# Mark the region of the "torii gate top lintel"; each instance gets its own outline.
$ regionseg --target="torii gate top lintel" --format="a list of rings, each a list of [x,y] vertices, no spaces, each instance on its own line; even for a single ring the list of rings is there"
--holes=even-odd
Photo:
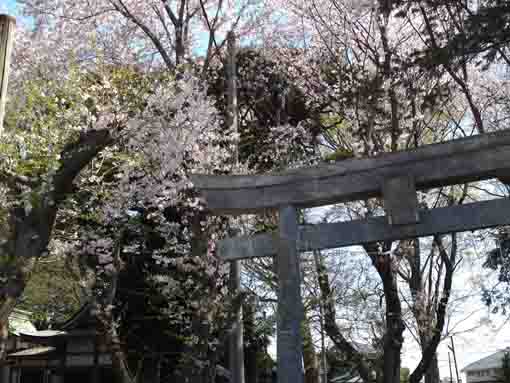
[[[499,176],[510,167],[510,131],[506,130],[421,147],[413,150],[382,154],[377,157],[345,160],[337,163],[291,170],[277,174],[257,175],[191,175],[192,181],[205,197],[209,211],[213,214],[222,214],[235,215],[255,212],[265,209],[288,205],[299,207],[310,207],[370,198],[381,196],[386,181],[393,178],[404,177],[411,177],[417,191],[418,190],[482,180]]]

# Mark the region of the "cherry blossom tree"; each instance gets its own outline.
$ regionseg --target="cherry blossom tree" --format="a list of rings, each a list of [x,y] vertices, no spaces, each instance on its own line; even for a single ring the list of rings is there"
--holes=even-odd
[[[196,0],[180,0],[176,1],[156,0],[147,1],[129,0],[98,0],[82,2],[42,1],[22,0],[21,4],[25,13],[35,18],[37,28],[56,30],[54,43],[58,44],[62,36],[71,36],[77,34],[84,36],[83,43],[72,48],[86,59],[95,54],[90,42],[94,43],[107,58],[118,64],[133,61],[148,63],[163,63],[168,69],[173,70],[182,65],[194,65],[196,54],[203,56],[201,68],[206,69],[211,61],[219,54],[226,41],[226,31],[234,30],[240,38],[250,38],[259,27],[268,21],[272,10],[265,0],[245,0],[241,1],[219,0],[212,1]],[[69,48],[64,45],[63,49]]]
[[[37,261],[62,244],[64,237],[68,252],[76,249],[77,232],[72,224],[85,218],[74,216],[77,211],[74,205],[82,194],[90,193],[96,198],[106,198],[106,191],[118,198],[109,198],[100,215],[104,223],[112,226],[126,216],[130,203],[143,207],[149,200],[156,211],[151,213],[157,217],[168,205],[169,201],[176,202],[179,191],[191,187],[184,177],[185,171],[179,166],[184,160],[183,156],[193,150],[203,154],[202,158],[195,156],[195,164],[200,164],[202,170],[210,171],[228,155],[228,147],[220,148],[211,133],[217,128],[219,119],[212,104],[196,80],[190,75],[185,75],[177,82],[162,74],[156,81],[127,70],[112,70],[107,67],[103,73],[71,71],[66,78],[55,82],[40,80],[25,83],[24,92],[12,102],[5,133],[2,137],[3,160],[1,169],[2,193],[2,223],[5,229],[2,241],[2,254],[7,263],[3,266],[2,319],[4,323],[25,286],[30,273]],[[108,237],[91,237],[82,233],[89,249],[97,242],[106,250],[113,252],[115,242],[109,242]],[[114,181],[98,176],[106,166],[119,166],[114,172],[119,178]],[[167,224],[161,230],[167,237],[172,236],[177,228]],[[198,208],[196,198],[187,198],[187,206]],[[114,331],[113,318],[107,317],[108,331]],[[143,164],[148,172],[142,176],[137,168]],[[206,261],[197,266],[209,273]],[[102,313],[111,312],[106,304]],[[146,145],[152,141],[151,149]],[[145,199],[136,199],[143,195]]]

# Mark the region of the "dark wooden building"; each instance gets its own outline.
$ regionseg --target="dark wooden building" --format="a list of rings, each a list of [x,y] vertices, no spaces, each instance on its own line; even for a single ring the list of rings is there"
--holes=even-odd
[[[111,356],[102,336],[97,330],[97,322],[91,310],[91,305],[84,305],[72,318],[51,330],[38,331],[26,325],[20,330],[12,334],[8,353],[3,371],[2,382],[11,383],[62,383],[66,382],[79,383],[104,383],[113,381],[111,362]]]
[[[99,326],[90,304],[86,304],[78,312],[65,322],[49,330],[38,331],[30,321],[30,312],[16,309],[9,318],[10,326],[7,359],[0,366],[0,383],[109,383],[114,381],[112,366],[111,350],[106,343],[103,334],[98,330]],[[147,367],[142,370],[142,378],[144,383],[159,383],[163,381],[158,372],[160,368],[159,357],[151,361],[147,359]],[[230,372],[221,365],[217,365],[216,383],[228,383],[230,379]],[[259,371],[259,383],[275,383],[275,371]],[[172,375],[169,381],[180,381],[181,377],[177,375]]]

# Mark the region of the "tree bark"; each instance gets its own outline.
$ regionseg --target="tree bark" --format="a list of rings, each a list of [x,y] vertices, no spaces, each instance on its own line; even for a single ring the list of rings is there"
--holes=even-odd
[[[245,356],[244,354],[245,362],[245,371],[244,369],[245,377],[245,383],[258,383],[258,375],[259,375],[257,363],[257,358],[259,351],[255,345],[249,345],[245,350]]]
[[[396,275],[393,269],[392,260],[389,252],[391,249],[391,243],[385,243],[380,247],[378,243],[370,244],[364,246],[365,250],[371,259],[382,281],[383,286],[386,310],[386,329],[383,340],[384,359],[383,372],[383,383],[398,383],[400,380],[401,352],[403,341],[403,333],[405,326],[402,317],[402,311],[397,282]]]
[[[432,330],[432,321],[431,314],[434,310],[426,304],[425,299],[426,295],[424,291],[423,279],[423,266],[421,260],[421,248],[418,238],[403,244],[405,254],[404,255],[408,262],[410,269],[410,274],[408,278],[405,278],[409,286],[411,292],[413,305],[412,310],[418,329],[418,333],[421,347],[423,352],[428,344],[430,336],[429,335]],[[432,359],[428,368],[425,373],[425,383],[439,383],[439,369],[438,367],[437,354]],[[427,261],[430,265],[434,265],[433,253]],[[438,291],[432,292],[430,293],[438,294]],[[428,299],[428,302],[432,302],[432,299]]]
[[[438,367],[437,352],[433,357],[431,361],[430,365],[426,373],[425,374],[425,383],[439,383],[440,379],[439,369]]]
[[[108,341],[112,349],[111,355],[112,357],[112,367],[114,374],[116,383],[136,383],[136,378],[131,375],[129,367],[127,361],[127,357],[123,350],[121,341],[116,329],[114,325],[110,325],[106,330]]]
[[[7,322],[0,326],[0,360],[4,360],[7,354],[7,345],[9,333],[8,330],[9,325],[8,320]]]
[[[261,351],[259,343],[257,341],[257,335],[255,331],[255,309],[253,300],[247,299],[243,305],[244,348],[244,377],[246,383],[258,383],[258,375],[257,357]]]
[[[39,197],[38,204],[27,214],[23,208],[13,208],[10,213],[10,233],[6,242],[0,246],[0,255],[4,255],[7,259],[11,259],[12,263],[0,271],[2,275],[7,278],[7,282],[0,287],[0,326],[6,326],[8,318],[25,288],[28,278],[36,263],[37,259],[46,253],[60,203],[72,192],[73,182],[83,168],[87,166],[96,155],[113,141],[108,131],[104,130],[91,130],[81,133],[77,141],[66,144],[61,155],[61,166],[52,179],[52,188]],[[0,348],[4,347],[2,338],[0,340]],[[17,180],[14,180],[11,187],[15,187]],[[41,186],[34,181],[33,186]],[[12,190],[15,194],[17,190]]]
[[[340,329],[336,323],[336,313],[335,304],[332,293],[326,268],[322,259],[319,253],[316,264],[316,268],[318,276],[321,298],[324,310],[324,325],[327,334],[337,348],[346,354],[349,360],[353,361],[362,380],[366,383],[372,382],[374,381],[371,370],[363,355],[354,348],[351,344],[343,335]]]
[[[449,63],[444,63],[443,65],[445,69],[451,77],[459,86],[467,101],[475,123],[475,126],[479,134],[485,133],[485,128],[481,113],[474,101],[466,79],[461,78],[452,67]],[[433,49],[437,51],[441,50],[436,40],[436,36],[429,15],[423,6],[420,5],[421,14],[425,24],[425,28],[428,34],[429,40]]]
[[[304,366],[305,372],[304,383],[319,383],[319,373],[317,355],[315,352],[309,321],[305,320],[302,324],[303,342],[303,356]]]
[[[120,274],[123,269],[121,257],[125,231],[121,230],[116,241],[112,254],[113,262],[112,260],[113,270],[109,279],[109,290],[105,291],[98,302],[98,306],[97,317],[102,325],[107,342],[110,346],[111,350],[112,367],[116,383],[136,383],[138,376],[132,373],[129,366],[127,356],[123,348],[123,343],[117,329],[113,312],[113,305],[117,294]]]
[[[434,237],[434,241],[438,248],[442,260],[445,266],[445,274],[441,297],[435,310],[436,319],[434,328],[431,329],[431,337],[427,344],[422,346],[422,358],[417,366],[410,376],[410,383],[418,383],[429,368],[434,358],[437,358],[436,354],[437,348],[441,340],[442,332],[445,324],[446,310],[448,304],[451,291],[454,269],[455,271],[457,246],[456,234],[452,234],[451,250],[449,256],[444,246],[442,240],[439,236]]]

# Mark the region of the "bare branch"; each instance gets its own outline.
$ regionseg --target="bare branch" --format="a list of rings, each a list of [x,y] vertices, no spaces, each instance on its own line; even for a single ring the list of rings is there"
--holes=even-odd
[[[133,14],[123,2],[122,0],[110,0],[110,2],[115,9],[122,15],[135,24],[143,31],[152,42],[160,54],[167,67],[171,70],[175,68],[175,66],[167,52],[162,43],[149,27]]]

